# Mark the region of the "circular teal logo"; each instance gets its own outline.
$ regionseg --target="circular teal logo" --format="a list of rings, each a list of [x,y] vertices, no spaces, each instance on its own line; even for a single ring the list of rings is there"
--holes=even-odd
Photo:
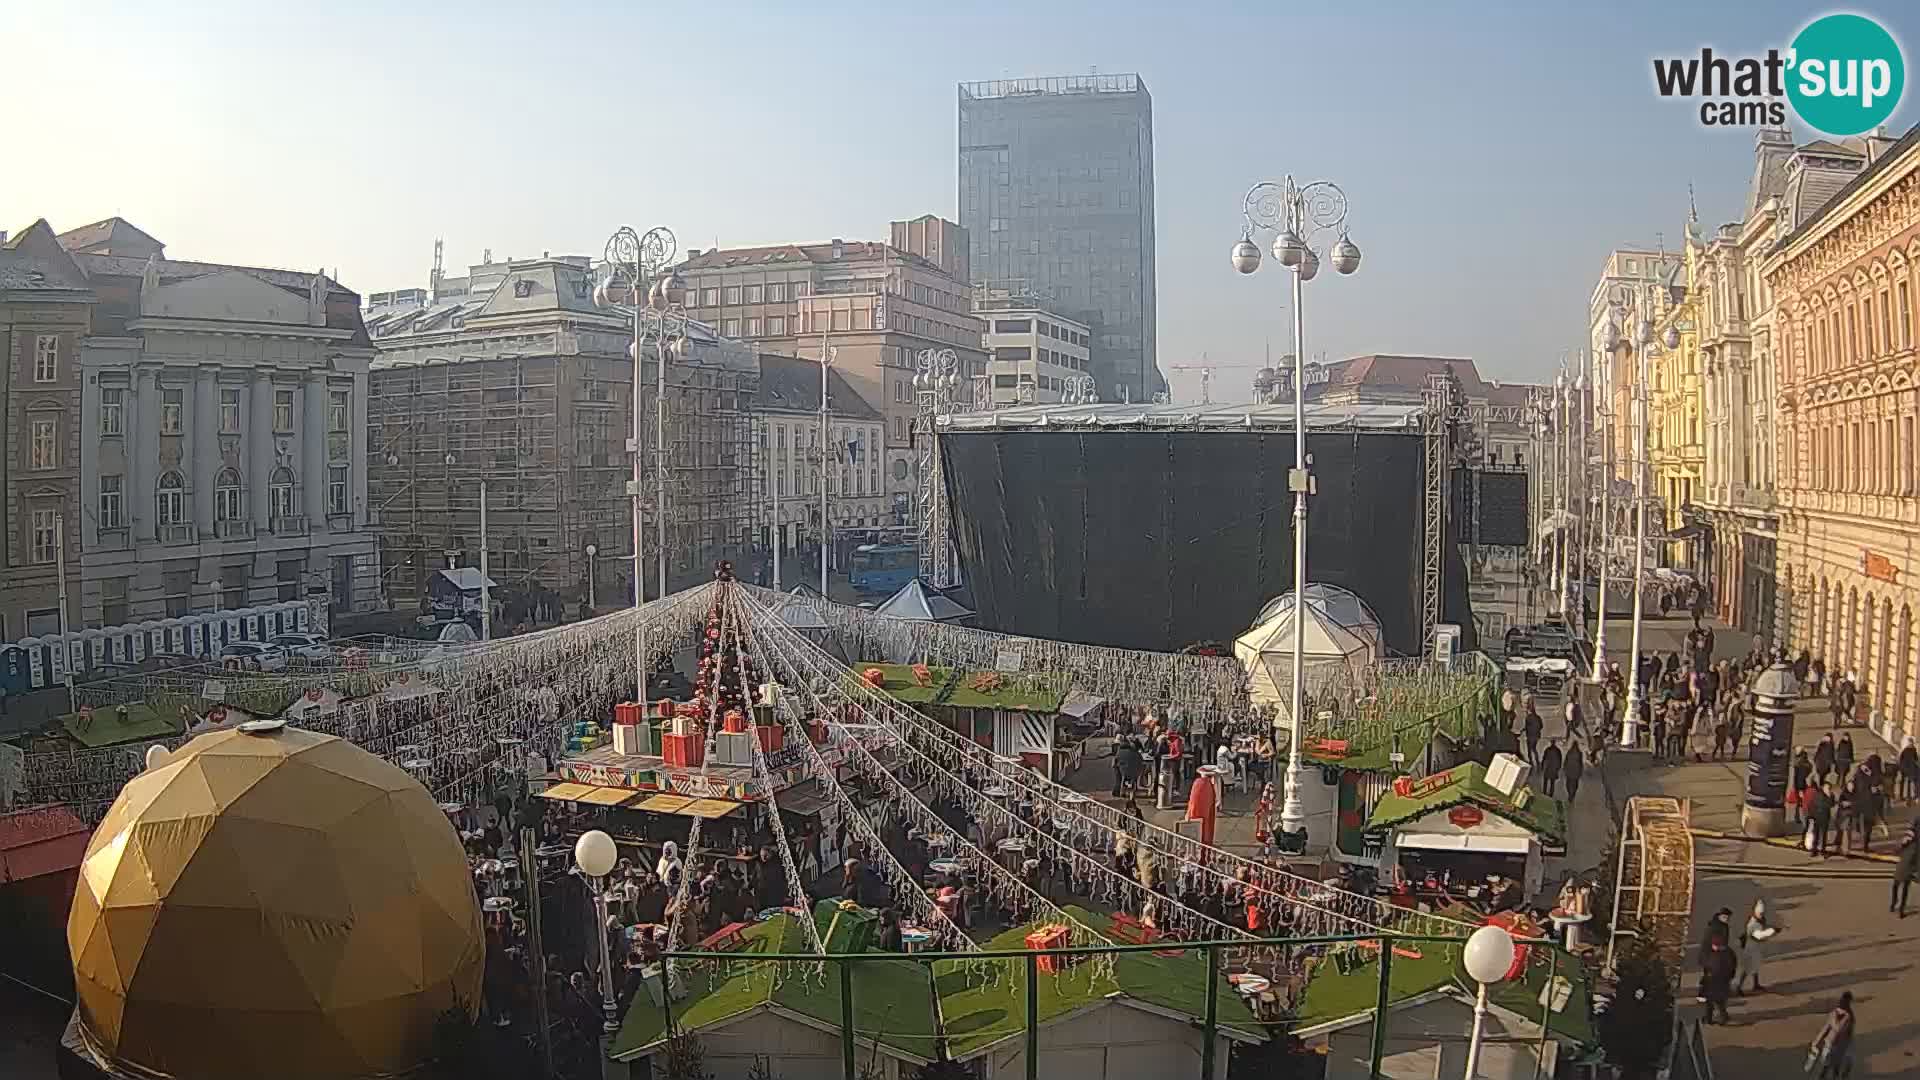
[[[1904,60],[1899,46],[1891,34],[1871,18],[1853,14],[1830,14],[1809,23],[1792,42],[1787,94],[1797,115],[1809,126],[1831,136],[1849,136],[1867,132],[1886,122],[1898,104],[1904,88]]]

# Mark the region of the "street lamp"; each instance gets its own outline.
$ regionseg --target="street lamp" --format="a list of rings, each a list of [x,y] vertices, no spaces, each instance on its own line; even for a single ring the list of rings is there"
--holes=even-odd
[[[1618,328],[1609,320],[1602,335],[1599,351],[1610,360],[1603,360],[1595,375],[1594,394],[1596,418],[1602,422],[1595,427],[1601,429],[1600,488],[1598,510],[1600,528],[1598,543],[1599,571],[1591,680],[1597,686],[1605,676],[1607,608],[1611,543],[1611,492],[1613,484],[1611,421],[1611,376],[1610,353],[1618,344]]]
[[[597,556],[598,548],[596,544],[588,543],[585,550],[588,560],[587,566],[588,576],[588,594],[587,605],[590,613],[596,608],[596,566],[594,561]]]
[[[1484,1024],[1487,1011],[1489,986],[1504,981],[1511,976],[1516,954],[1516,945],[1510,933],[1498,925],[1486,925],[1475,931],[1469,938],[1464,949],[1464,966],[1477,985],[1473,1024],[1464,1076],[1466,1080],[1473,1080],[1477,1075],[1478,1060],[1484,1035]]]
[[[632,501],[634,603],[637,610],[644,605],[643,504],[645,465],[642,431],[643,370],[641,345],[645,329],[653,327],[658,345],[655,403],[655,507],[660,596],[666,595],[665,500],[665,368],[669,351],[684,343],[686,326],[684,311],[673,311],[670,292],[678,283],[675,276],[658,280],[675,254],[677,242],[670,230],[657,226],[643,235],[624,225],[609,238],[604,251],[606,268],[593,293],[597,307],[631,313],[632,324],[629,354],[633,369],[632,426],[629,448],[633,455],[633,476],[626,489]],[[646,628],[644,619],[635,619],[636,700],[644,707],[647,700]],[[669,323],[677,317],[678,338],[669,342]],[[624,278],[625,290],[614,287]]]
[[[1639,667],[1641,653],[1644,607],[1643,569],[1646,534],[1648,407],[1647,399],[1648,355],[1655,339],[1652,322],[1643,316],[1635,322],[1633,340],[1636,363],[1633,392],[1635,533],[1630,559],[1631,584],[1633,599],[1629,660],[1631,674],[1621,727],[1620,746],[1626,749],[1637,748],[1639,736],[1639,713],[1643,695]],[[1618,341],[1618,332],[1610,328],[1608,339]]]
[[[1281,812],[1281,829],[1305,848],[1306,816],[1301,795],[1307,774],[1301,758],[1301,717],[1304,707],[1304,652],[1305,592],[1307,581],[1307,499],[1312,487],[1306,444],[1305,369],[1302,286],[1317,274],[1319,260],[1311,245],[1315,235],[1338,234],[1329,256],[1337,273],[1348,276],[1359,268],[1362,253],[1346,232],[1347,200],[1343,190],[1331,182],[1319,181],[1300,187],[1290,174],[1281,181],[1255,184],[1242,199],[1246,230],[1232,249],[1232,265],[1243,276],[1257,271],[1261,257],[1253,239],[1256,232],[1275,232],[1272,250],[1277,262],[1292,269],[1292,311],[1293,317],[1295,466],[1289,473],[1288,486],[1295,496],[1293,528],[1294,552],[1293,633],[1288,761]]]
[[[605,877],[615,868],[618,856],[616,845],[608,834],[599,830],[590,830],[579,836],[574,849],[575,863],[588,879],[596,916],[595,927],[600,959],[601,990],[603,999],[603,1032],[611,1034],[619,1029],[613,985],[610,949],[607,930],[608,914]]]
[[[1564,369],[1557,375],[1552,390],[1551,413],[1555,427],[1553,447],[1556,467],[1554,471],[1554,497],[1559,512],[1553,547],[1553,610],[1564,617],[1567,613],[1568,568],[1569,480],[1567,405],[1567,381]]]

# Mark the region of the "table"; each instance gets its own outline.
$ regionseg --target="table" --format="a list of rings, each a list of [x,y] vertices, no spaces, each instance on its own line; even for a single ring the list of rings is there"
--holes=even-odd
[[[904,952],[911,953],[920,951],[930,944],[932,940],[932,935],[930,931],[916,927],[903,927],[901,933]]]
[[[1565,946],[1569,951],[1577,950],[1581,944],[1581,931],[1583,926],[1592,920],[1591,913],[1576,913],[1557,909],[1548,914],[1557,934],[1562,934]]]
[[[961,873],[964,868],[962,862],[956,859],[942,859],[929,862],[929,869],[942,874],[954,874]]]
[[[1011,794],[1010,789],[999,785],[993,785],[987,787],[982,790],[982,794],[988,798],[1001,799],[1008,798]]]

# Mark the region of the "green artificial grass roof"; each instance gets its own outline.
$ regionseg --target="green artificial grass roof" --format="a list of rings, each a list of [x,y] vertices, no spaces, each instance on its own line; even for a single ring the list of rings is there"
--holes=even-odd
[[[184,730],[181,719],[177,715],[169,716],[147,703],[134,702],[126,705],[126,719],[122,723],[116,706],[100,707],[93,711],[90,722],[83,728],[78,714],[66,714],[60,720],[67,735],[85,747],[96,748],[137,741],[146,741],[177,736]]]
[[[755,954],[808,952],[809,943],[797,916],[778,916],[746,930],[747,946],[737,954],[742,960],[722,962],[718,969],[698,969],[684,962],[679,971],[688,988],[687,997],[672,1003],[674,1020],[682,1031],[699,1031],[728,1021],[762,1006],[773,1006],[810,1018],[837,1029],[842,1020],[839,974],[830,967],[823,985],[809,963],[750,962]],[[874,1040],[917,1061],[933,1061],[939,1027],[926,967],[905,960],[863,962],[853,967],[853,998],[856,1034],[865,1042]],[[609,1053],[617,1057],[636,1055],[665,1039],[667,1027],[666,1013],[643,991],[634,997]]]
[[[1548,1031],[1585,1047],[1596,1042],[1591,1020],[1591,996],[1586,974],[1578,961],[1559,953],[1556,962],[1543,953],[1544,946],[1535,946],[1522,976],[1490,988],[1490,1002],[1537,1023],[1543,1011],[1539,1000],[1550,976],[1567,980],[1571,989],[1563,1009],[1548,1016]],[[1378,954],[1369,950],[1370,959],[1342,974],[1329,959],[1318,964],[1304,991],[1297,1014],[1298,1029],[1308,1029],[1369,1013],[1376,1007],[1379,976]],[[1464,968],[1462,942],[1424,942],[1401,947],[1420,953],[1418,958],[1395,954],[1390,970],[1389,1007],[1452,985],[1471,996],[1475,987]]]
[[[911,665],[861,662],[852,666],[856,677],[870,669],[878,669],[885,675],[880,689],[903,703],[917,705],[925,704],[1042,713],[1057,713],[1065,699],[1063,690],[1033,685],[1034,676],[1017,674],[1001,675],[1003,686],[993,691],[977,690],[968,685],[978,673],[943,667],[929,667],[930,685],[922,686],[915,680]]]
[[[1390,828],[1440,810],[1470,804],[1548,838],[1564,842],[1567,831],[1563,808],[1557,799],[1532,793],[1523,806],[1486,783],[1483,766],[1469,761],[1435,776],[1448,778],[1446,783],[1413,797],[1400,796],[1389,789],[1378,801],[1368,822],[1368,828]]]
[[[1119,994],[1198,1020],[1204,1017],[1208,971],[1203,953],[1189,950],[1181,955],[1162,957],[1149,952],[1115,954],[1112,980],[1094,975],[1095,958],[1082,959],[1062,975],[1041,974],[1038,983],[1038,1018],[1044,1024]],[[1025,977],[1020,961],[998,961],[993,979],[985,981],[963,961],[938,961],[934,966],[949,1056],[960,1058],[1006,1038],[1023,1034],[1027,1007]],[[1217,976],[1216,1018],[1219,1025],[1250,1039],[1263,1039],[1262,1027],[1224,977]],[[1034,925],[1010,929],[982,945],[986,950],[1020,950]],[[1096,932],[1107,936],[1112,922],[1106,917],[1075,906],[1064,910]]]

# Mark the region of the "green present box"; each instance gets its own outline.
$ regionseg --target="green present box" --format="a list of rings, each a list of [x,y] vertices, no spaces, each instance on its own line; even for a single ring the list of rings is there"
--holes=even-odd
[[[816,923],[825,927],[822,938],[827,952],[831,954],[854,954],[867,952],[878,926],[878,913],[861,907],[843,908],[841,900],[824,899],[817,902],[815,909]]]

